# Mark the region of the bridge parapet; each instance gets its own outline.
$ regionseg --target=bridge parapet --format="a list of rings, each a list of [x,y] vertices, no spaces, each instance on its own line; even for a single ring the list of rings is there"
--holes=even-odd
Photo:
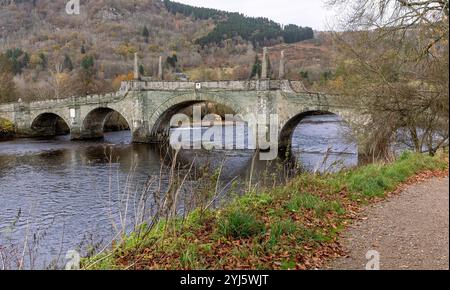
[[[41,101],[34,101],[26,104],[32,109],[41,109],[59,107],[64,107],[77,105],[90,104],[109,102],[114,102],[119,100],[126,96],[129,91],[199,91],[203,90],[216,91],[280,91],[288,93],[307,93],[304,89],[302,82],[285,80],[249,80],[247,81],[209,81],[205,82],[179,81],[124,81],[118,91],[113,93],[88,95],[80,97],[76,96],[60,99],[53,99]],[[7,111],[9,107],[2,105],[0,111]]]
[[[54,99],[41,101],[35,101],[28,103],[15,103],[10,105],[19,104],[26,104],[31,109],[44,109],[49,108],[70,107],[76,105],[82,105],[95,104],[109,102],[114,102],[123,98],[126,95],[120,91],[119,92],[113,93],[89,95],[81,97],[74,97],[58,99]],[[4,108],[9,108],[5,105],[0,106],[0,112]]]
[[[127,88],[133,91],[176,91],[199,90],[210,90],[233,91],[262,91],[279,90],[287,92],[295,92],[289,80],[250,80],[246,81],[206,81],[202,82],[186,81],[130,81],[122,83],[122,88]]]

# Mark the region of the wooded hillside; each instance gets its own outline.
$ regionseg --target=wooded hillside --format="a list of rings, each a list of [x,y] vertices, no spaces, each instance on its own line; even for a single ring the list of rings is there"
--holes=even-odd
[[[227,79],[249,79],[256,55],[261,53],[262,46],[283,45],[283,40],[289,43],[312,37],[312,29],[289,26],[283,28],[278,24],[265,18],[250,18],[239,14],[189,6],[168,1],[152,0],[81,0],[81,15],[68,15],[65,9],[66,1],[37,0],[0,0],[0,59],[2,63],[0,78],[5,81],[0,85],[0,101],[38,99],[59,98],[74,95],[112,91],[118,88],[121,81],[132,77],[133,55],[138,52],[141,73],[146,76],[157,75],[158,59],[161,54],[165,62],[165,80],[176,79],[180,73],[186,73],[189,78],[206,80]],[[300,70],[297,66],[290,76],[301,78]],[[317,47],[322,44],[315,39]],[[294,42],[292,48],[298,47]]]

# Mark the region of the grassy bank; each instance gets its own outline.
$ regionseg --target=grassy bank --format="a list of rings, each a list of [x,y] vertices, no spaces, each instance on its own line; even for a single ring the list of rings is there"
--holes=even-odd
[[[357,215],[362,205],[382,199],[419,174],[428,176],[445,174],[448,170],[448,154],[433,157],[405,152],[398,160],[391,164],[375,164],[340,173],[320,176],[303,174],[293,179],[288,185],[257,193],[251,192],[243,197],[239,197],[219,211],[195,211],[183,220],[162,221],[146,234],[134,234],[125,238],[123,243],[116,245],[110,251],[82,261],[85,269],[310,269],[322,267],[324,261],[343,254],[338,242],[340,232],[348,226]]]
[[[14,134],[14,126],[10,121],[0,118],[0,140],[7,139],[11,138]]]

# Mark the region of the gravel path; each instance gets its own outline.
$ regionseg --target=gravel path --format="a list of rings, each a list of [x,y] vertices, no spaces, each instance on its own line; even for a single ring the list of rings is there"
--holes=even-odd
[[[388,201],[377,204],[364,211],[365,218],[358,222],[347,231],[343,240],[343,245],[349,252],[347,257],[338,259],[331,263],[327,268],[341,270],[365,270],[367,262],[366,253],[372,250],[378,251],[380,256],[380,270],[432,270],[436,269],[449,270],[449,178],[435,178],[426,182],[409,187],[399,195],[391,197]]]

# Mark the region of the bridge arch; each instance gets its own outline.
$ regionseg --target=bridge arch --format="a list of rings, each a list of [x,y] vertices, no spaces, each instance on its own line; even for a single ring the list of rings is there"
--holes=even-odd
[[[321,115],[333,115],[338,117],[343,123],[349,124],[349,120],[346,118],[346,114],[341,112],[326,110],[306,110],[288,118],[287,120],[281,122],[280,126],[279,137],[279,146],[280,156],[286,156],[288,150],[291,150],[293,145],[292,141],[294,133],[299,124],[307,117]]]
[[[70,134],[70,129],[69,122],[62,116],[56,113],[52,112],[45,112],[38,115],[32,119],[31,127],[32,135],[38,137],[46,137],[55,136],[66,135]]]
[[[113,125],[117,128],[110,131],[127,130],[131,130],[131,125],[130,121],[126,118],[124,114],[115,109],[106,106],[104,107],[98,107],[93,109],[87,113],[82,122],[81,135],[81,139],[92,139],[103,138],[105,132],[109,128],[106,128],[107,122],[113,115],[117,117],[117,124]]]
[[[168,100],[156,109],[150,118],[149,123],[151,138],[154,141],[164,141],[167,136],[169,136],[170,124],[171,117],[183,109],[197,104],[210,103],[221,105],[231,110],[233,114],[243,116],[247,113],[246,109],[242,107],[231,99],[227,99],[220,95],[220,97],[208,94],[195,94],[197,95],[188,94],[175,97]]]

